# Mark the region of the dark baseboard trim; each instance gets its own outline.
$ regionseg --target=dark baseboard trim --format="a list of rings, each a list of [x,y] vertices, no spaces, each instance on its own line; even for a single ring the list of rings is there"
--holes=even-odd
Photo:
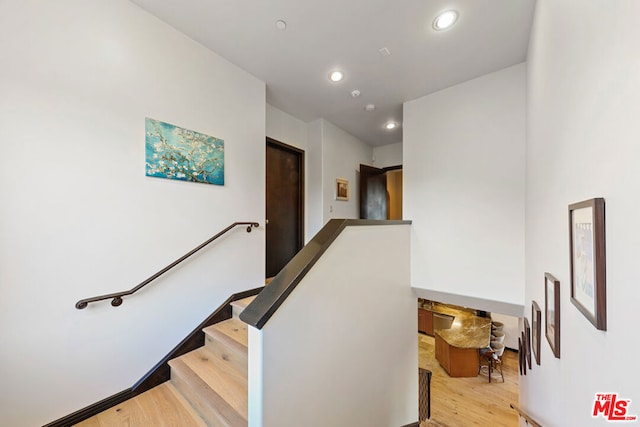
[[[204,345],[205,335],[202,329],[228,319],[232,317],[232,311],[231,302],[258,294],[264,287],[260,287],[234,294],[223,303],[208,317],[199,325],[179,344],[159,362],[133,386],[129,388],[43,426],[44,427],[69,427],[89,418],[145,392],[158,385],[170,380],[170,368],[167,362]]]
[[[420,426],[420,422],[418,420],[417,422],[411,423],[404,426],[401,427],[418,427]]]
[[[57,420],[45,425],[44,427],[67,427],[72,426],[101,412],[117,405],[129,399],[132,395],[132,389],[127,389],[102,400],[82,409]]]

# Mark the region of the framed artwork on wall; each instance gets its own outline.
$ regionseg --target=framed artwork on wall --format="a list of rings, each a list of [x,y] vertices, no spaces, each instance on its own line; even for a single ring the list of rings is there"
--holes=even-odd
[[[523,369],[523,375],[527,375],[527,356],[526,341],[524,331],[521,331],[521,336],[519,340],[521,341],[521,357]]]
[[[524,343],[525,353],[527,364],[529,369],[532,369],[531,345],[531,330],[530,326],[529,321],[525,316],[524,319]]]
[[[556,358],[560,358],[560,283],[554,276],[549,273],[545,273],[545,315],[546,337]]]
[[[541,311],[536,301],[532,301],[532,330],[531,332],[532,350],[537,365],[540,365],[540,349],[541,327]]]
[[[527,368],[525,352],[524,343],[524,334],[522,331],[520,337],[518,337],[518,349],[519,367],[520,375],[527,375]]]
[[[336,178],[336,200],[348,201],[349,199],[349,184],[348,180],[338,178],[337,180]]]
[[[606,330],[606,286],[605,243],[605,204],[603,198],[596,198],[569,205],[570,256],[571,272],[571,301],[586,318],[599,330]]]
[[[518,362],[519,367],[519,371],[520,375],[523,375],[523,352],[522,341],[520,337],[518,339],[518,358],[519,364]]]
[[[145,152],[146,176],[218,185],[224,185],[225,150],[223,140],[215,137],[150,118],[145,118]]]

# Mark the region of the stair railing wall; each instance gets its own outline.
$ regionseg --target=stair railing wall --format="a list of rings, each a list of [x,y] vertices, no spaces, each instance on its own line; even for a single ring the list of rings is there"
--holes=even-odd
[[[410,221],[339,220],[335,218],[327,224],[285,267],[242,313],[239,318],[254,327],[248,328],[249,410],[249,425],[268,427],[299,424],[301,420],[313,420],[318,425],[336,426],[359,425],[407,425],[418,421],[418,383],[417,379],[418,349],[415,331],[415,312],[416,300],[410,285]]]

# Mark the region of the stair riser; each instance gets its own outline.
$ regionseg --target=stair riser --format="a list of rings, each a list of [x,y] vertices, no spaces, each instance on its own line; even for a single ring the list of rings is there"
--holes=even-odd
[[[255,298],[255,296],[251,296],[243,299],[234,301],[231,303],[232,309],[232,316],[235,318],[239,318],[239,316],[242,312]]]
[[[231,362],[236,369],[246,375],[248,374],[248,357],[246,349],[243,350],[236,345],[231,348],[231,346],[220,340],[207,334],[205,336],[205,347],[216,357],[223,360]]]
[[[239,318],[240,315],[244,309],[244,307],[240,307],[234,306],[232,304],[232,314],[233,318]]]
[[[208,386],[199,376],[189,369],[180,361],[172,361],[171,383],[176,387],[210,427],[238,427],[242,426],[246,427],[247,423],[224,399]]]
[[[219,413],[212,406],[200,402],[199,394],[198,391],[194,390],[187,384],[185,380],[178,375],[173,375],[172,373],[171,383],[178,389],[191,405],[204,420],[209,427],[230,427],[231,425],[223,419]]]

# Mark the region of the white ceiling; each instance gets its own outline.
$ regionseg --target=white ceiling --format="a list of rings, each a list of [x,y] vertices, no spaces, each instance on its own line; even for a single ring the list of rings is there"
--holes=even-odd
[[[385,122],[392,119],[402,124],[402,103],[482,75],[525,61],[535,0],[237,0],[130,0],[136,4],[238,66],[266,82],[268,103],[306,122],[323,117],[372,146],[384,145],[402,141],[402,126],[390,132],[382,127]],[[441,32],[432,31],[432,21],[438,13],[447,9],[456,9],[460,16],[454,28]],[[345,73],[345,79],[338,83],[329,83],[328,73],[337,67]],[[280,19],[287,22],[287,30],[277,30],[275,22]],[[365,112],[364,107],[368,102],[376,105],[375,112]],[[385,57],[377,51],[385,46],[392,54]],[[360,90],[361,96],[354,99],[350,94],[353,89]]]

